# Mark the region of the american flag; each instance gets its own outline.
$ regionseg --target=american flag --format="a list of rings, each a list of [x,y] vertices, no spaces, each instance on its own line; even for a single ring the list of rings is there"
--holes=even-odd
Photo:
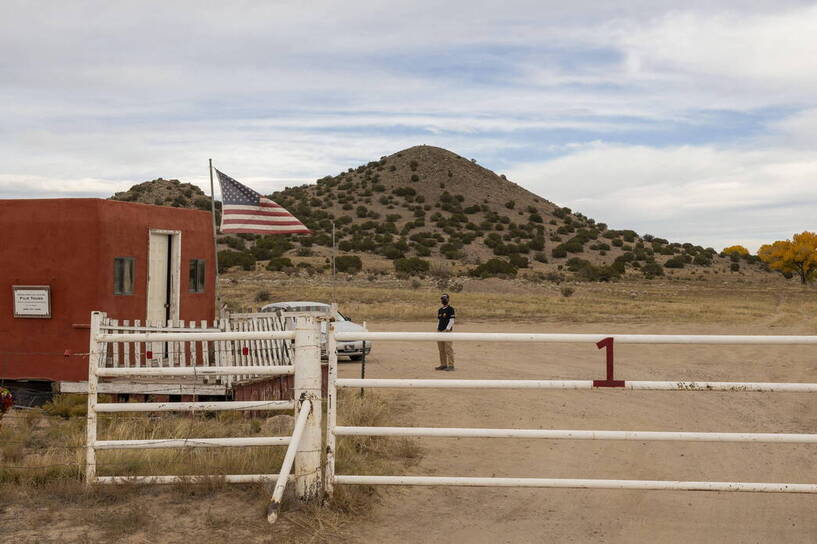
[[[222,193],[222,209],[221,232],[226,233],[285,234],[312,233],[306,226],[283,207],[216,169]]]

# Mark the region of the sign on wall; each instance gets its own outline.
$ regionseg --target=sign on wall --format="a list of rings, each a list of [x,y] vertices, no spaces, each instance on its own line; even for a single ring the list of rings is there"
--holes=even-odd
[[[13,286],[13,310],[15,318],[51,318],[50,286]]]

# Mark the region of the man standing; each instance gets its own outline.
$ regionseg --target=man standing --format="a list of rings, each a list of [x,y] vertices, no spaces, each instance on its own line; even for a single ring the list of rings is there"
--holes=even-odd
[[[442,305],[437,314],[438,322],[437,332],[452,332],[455,316],[455,309],[449,305],[449,296],[444,293],[440,298]],[[454,371],[454,360],[453,343],[450,341],[437,341],[440,359],[440,366],[434,368],[435,370],[446,371]]]

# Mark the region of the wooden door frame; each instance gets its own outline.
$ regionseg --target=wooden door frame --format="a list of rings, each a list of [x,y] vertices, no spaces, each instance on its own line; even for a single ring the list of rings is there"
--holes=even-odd
[[[148,231],[148,253],[146,273],[147,286],[146,287],[146,304],[145,309],[147,320],[148,316],[148,307],[150,300],[150,278],[151,238],[152,234],[166,235],[170,236],[171,252],[169,265],[171,269],[170,317],[170,320],[179,321],[180,311],[181,277],[181,254],[182,232],[178,230],[156,229],[150,228]]]

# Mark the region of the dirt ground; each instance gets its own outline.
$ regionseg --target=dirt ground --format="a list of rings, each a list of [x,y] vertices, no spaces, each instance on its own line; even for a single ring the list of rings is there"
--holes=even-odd
[[[814,542],[817,534],[817,496],[803,494],[437,487],[388,487],[367,519],[354,522],[356,542],[467,542],[471,543],[526,542],[684,543],[689,542]],[[412,390],[383,389],[401,408],[389,425],[458,427],[817,433],[817,403],[806,394],[784,393],[610,391]],[[420,438],[424,459],[406,473],[419,475],[589,478],[816,483],[814,445],[778,444]],[[366,378],[547,379],[602,379],[605,356],[592,345],[455,343],[457,372],[436,373],[437,347],[427,343],[378,342],[366,367]],[[817,382],[817,357],[813,348],[769,346],[641,346],[616,347],[617,379]],[[539,332],[754,334],[816,334],[813,325],[781,326],[774,315],[751,326],[631,325],[605,326],[494,322],[470,322],[459,325],[457,331]],[[427,323],[369,324],[372,330],[429,330]],[[340,377],[359,376],[359,364],[341,365]]]

